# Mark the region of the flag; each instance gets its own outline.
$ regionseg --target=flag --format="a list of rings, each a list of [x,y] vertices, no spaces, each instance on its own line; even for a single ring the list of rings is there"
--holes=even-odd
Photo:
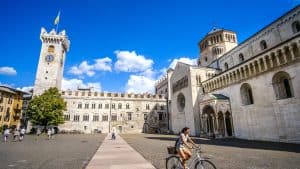
[[[54,25],[57,25],[59,23],[60,17],[60,12],[59,10],[57,17],[55,18]]]

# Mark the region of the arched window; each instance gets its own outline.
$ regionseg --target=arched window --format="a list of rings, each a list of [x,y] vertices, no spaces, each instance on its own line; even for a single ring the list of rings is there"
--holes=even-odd
[[[122,109],[122,104],[120,102],[118,105],[118,109]]]
[[[226,71],[227,69],[228,71],[228,63],[225,62],[224,66]]]
[[[127,103],[126,105],[126,109],[130,109],[130,105]]]
[[[285,72],[277,72],[273,77],[272,81],[273,87],[276,97],[276,99],[282,99],[289,98],[293,97],[293,90],[291,80],[289,74]]]
[[[239,55],[239,61],[240,63],[244,61],[244,56],[241,52]]]
[[[292,27],[293,33],[296,33],[300,31],[300,25],[299,21],[296,21],[292,23]]]
[[[263,50],[267,48],[267,44],[265,40],[262,40],[260,43],[261,50]]]
[[[241,87],[240,91],[241,95],[241,100],[243,105],[247,105],[254,104],[254,102],[252,92],[251,86],[248,83],[244,83]]]
[[[54,51],[54,46],[52,45],[51,44],[48,48],[48,52],[51,53],[55,52]]]
[[[208,59],[207,58],[206,56],[204,59],[206,63]]]

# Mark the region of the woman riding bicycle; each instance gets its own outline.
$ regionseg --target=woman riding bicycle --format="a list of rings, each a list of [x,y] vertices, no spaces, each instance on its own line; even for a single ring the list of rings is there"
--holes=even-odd
[[[187,169],[186,165],[186,161],[192,156],[192,153],[190,149],[194,148],[192,146],[198,147],[192,140],[189,136],[190,130],[190,128],[186,127],[184,127],[181,132],[180,135],[178,142],[176,144],[176,149],[180,156],[182,160],[182,164],[184,168],[185,169]],[[191,144],[187,143],[190,142]]]

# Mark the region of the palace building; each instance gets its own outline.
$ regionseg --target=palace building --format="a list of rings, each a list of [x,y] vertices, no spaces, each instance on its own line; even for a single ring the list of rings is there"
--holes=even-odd
[[[195,66],[179,62],[174,69],[169,69],[165,77],[156,83],[156,92],[167,96],[168,104],[168,112],[170,127],[175,133],[179,132],[183,127],[187,126],[191,128],[192,135],[212,137],[218,138],[225,137],[235,137],[245,139],[300,143],[300,6],[297,6],[244,41],[238,44],[236,32],[230,30],[214,28],[203,37],[198,44],[200,51],[199,63]]]
[[[85,133],[102,132],[106,133],[112,131],[112,129],[121,133],[159,132],[165,132],[168,130],[166,108],[166,101],[163,95],[143,94],[97,92],[90,89],[79,89],[73,91],[69,90],[65,91],[61,91],[62,96],[67,103],[67,111],[64,112],[65,122],[64,124],[59,126],[59,130],[67,132],[81,132]],[[61,88],[64,66],[66,55],[69,49],[70,43],[65,31],[62,31],[58,33],[52,30],[49,33],[42,27],[40,37],[42,44],[35,82],[33,95],[39,95],[51,87]]]

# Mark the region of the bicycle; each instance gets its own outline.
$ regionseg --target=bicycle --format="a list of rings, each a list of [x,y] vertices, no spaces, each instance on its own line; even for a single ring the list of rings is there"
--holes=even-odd
[[[210,161],[207,158],[201,157],[201,152],[202,154],[201,148],[193,148],[194,151],[195,149],[196,155],[197,156],[192,157],[192,162],[188,164],[188,168],[192,169],[193,166],[194,168],[195,169],[217,169],[215,165]],[[172,146],[172,150],[169,149],[170,147],[168,147],[168,149],[170,156],[166,158],[166,165],[167,169],[183,169],[183,166],[182,166],[180,157],[177,152],[176,154],[175,151],[175,147],[173,147]]]

